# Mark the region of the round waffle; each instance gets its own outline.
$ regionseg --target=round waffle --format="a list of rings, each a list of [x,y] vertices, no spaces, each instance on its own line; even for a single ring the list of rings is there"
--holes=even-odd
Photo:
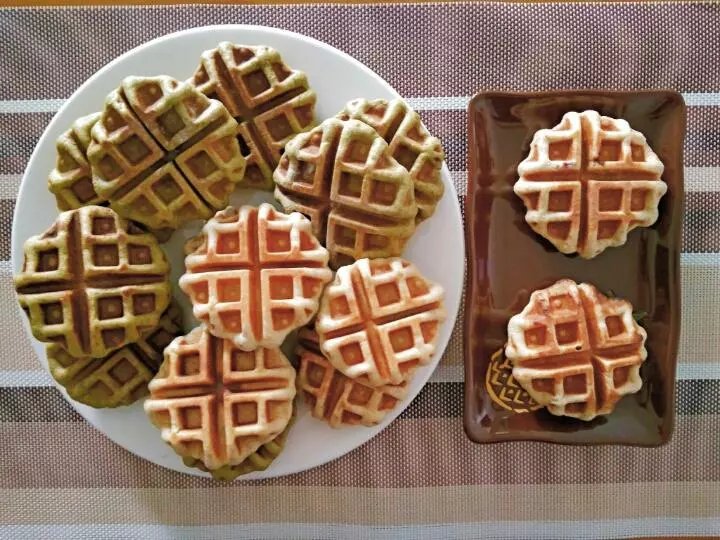
[[[357,120],[342,120],[331,118],[309,132],[299,135],[287,144],[286,152],[274,174],[276,185],[275,196],[287,211],[298,211],[309,217],[313,224],[313,231],[329,250],[333,268],[364,257],[377,258],[400,255],[414,230],[417,211],[412,180],[406,169],[391,156],[387,144],[373,128]]]
[[[577,253],[584,258],[593,258],[609,247],[623,245],[632,229],[651,225],[657,220],[659,199],[667,192],[667,185],[661,179],[664,167],[641,133],[632,129],[625,120],[601,116],[596,111],[568,112],[559,124],[551,129],[542,129],[535,133],[529,155],[518,167],[519,179],[514,186],[514,191],[523,201],[527,209],[525,219],[536,232],[549,240],[563,253]]]
[[[388,144],[389,154],[408,170],[415,187],[415,200],[418,208],[417,221],[421,221],[431,216],[444,191],[444,187],[441,178],[441,169],[444,156],[442,145],[439,139],[430,135],[418,113],[409,107],[402,99],[384,100],[355,99],[349,102],[337,117],[344,120],[353,119],[361,121],[373,127]]]
[[[53,226],[41,235],[32,237],[25,242],[23,268],[14,281],[20,304],[28,316],[33,334],[39,341],[57,343],[72,356],[102,358],[114,349],[139,340],[143,332],[156,326],[170,299],[169,266],[155,238],[119,217],[111,208],[88,206],[61,214]]]
[[[203,53],[200,66],[190,81],[195,87],[209,97],[220,100],[227,108],[239,124],[238,139],[247,163],[243,186],[264,189],[273,189],[272,174],[280,159],[286,143],[294,136],[314,126],[316,95],[309,87],[306,75],[287,66],[277,51],[267,46],[248,46],[222,42],[217,48]]]
[[[91,167],[88,161],[87,152],[91,137],[91,130],[100,117],[101,113],[95,113],[80,118],[73,123],[70,129],[61,135],[56,144],[57,154],[56,165],[49,175],[48,184],[49,189],[56,197],[58,208],[62,211],[74,209],[89,205],[102,205],[107,202],[104,198],[98,195],[93,187]]]
[[[594,286],[565,279],[557,282],[550,287],[533,292],[529,302],[522,312],[510,319],[508,326],[508,341],[505,352],[513,367],[512,375],[536,402],[547,407],[552,414],[569,416],[590,421],[598,415],[610,414],[621,397],[638,392],[642,385],[639,369],[648,355],[645,348],[646,332],[633,318],[632,305],[625,300],[610,299],[599,293]]]
[[[165,350],[165,359],[157,375],[149,384],[150,396],[145,402],[145,410],[153,424],[161,430],[161,436],[182,457],[200,461],[205,468],[212,471],[223,467],[240,465],[263,445],[278,437],[287,427],[292,415],[295,392],[295,371],[279,349],[258,349],[248,352],[240,350],[230,340],[213,337],[204,327],[197,327],[186,336],[175,339]]]
[[[338,270],[334,282],[328,285],[322,299],[316,322],[316,329],[320,339],[321,350],[335,368],[350,378],[367,377],[368,383],[374,387],[392,384],[400,384],[407,379],[416,366],[429,363],[434,353],[439,327],[447,315],[443,306],[444,294],[442,287],[426,280],[412,264],[399,258],[374,260],[362,259]]]
[[[397,385],[387,385],[375,387],[369,384],[367,377],[352,379],[344,375],[333,367],[320,351],[318,333],[305,327],[298,333],[299,345],[296,350],[300,363],[298,374],[298,388],[303,394],[313,416],[328,423],[331,427],[340,427],[346,425],[358,425],[373,426],[379,423],[408,394],[408,382],[403,382]]]
[[[517,413],[527,413],[542,408],[520,385],[512,375],[512,365],[504,353],[504,349],[500,349],[493,354],[486,373],[486,388],[489,396],[495,404],[504,409]]]
[[[109,200],[112,207],[123,216],[156,229],[175,228],[190,220],[210,217],[214,211],[225,206],[231,193],[244,174],[245,162],[235,136],[237,124],[222,104],[203,95],[187,83],[177,81],[167,76],[135,77],[124,78],[120,87],[107,97],[102,115],[92,130],[92,140],[88,149],[88,156],[93,172],[93,184],[98,195]]]
[[[268,204],[263,204],[258,208],[245,206],[240,209],[229,207],[207,222],[200,234],[188,243],[189,253],[185,259],[186,273],[180,278],[180,287],[190,297],[195,317],[206,324],[213,335],[230,339],[241,349],[250,350],[260,347],[275,347],[281,344],[289,332],[307,323],[318,309],[318,301],[324,285],[332,279],[332,272],[327,268],[328,254],[311,233],[310,222],[299,213],[284,215]]]
[[[107,408],[128,405],[148,394],[147,386],[162,362],[164,348],[176,337],[182,334],[182,313],[174,303],[170,307],[161,317],[159,324],[155,329],[144,332],[138,342],[126,345],[103,358],[95,359],[88,357],[75,358],[68,354],[63,348],[56,344],[47,346],[47,355],[50,371],[55,380],[66,389],[70,397],[76,401],[97,408]]]

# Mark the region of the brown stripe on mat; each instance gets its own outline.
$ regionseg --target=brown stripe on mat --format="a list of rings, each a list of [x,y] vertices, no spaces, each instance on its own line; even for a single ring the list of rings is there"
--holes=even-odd
[[[684,221],[682,251],[688,253],[714,253],[720,251],[720,203],[720,191],[716,192],[691,192],[686,194],[686,213]]]
[[[592,484],[646,482],[720,482],[720,460],[708,458],[719,454],[720,444],[716,435],[720,429],[720,415],[702,415],[693,417],[679,417],[676,432],[671,443],[661,448],[647,449],[608,446],[578,447],[523,442],[476,446],[465,437],[460,418],[400,420],[366,444],[338,460],[303,473],[270,480],[249,482],[254,486],[378,488],[421,488],[427,486],[558,484]],[[16,468],[13,475],[0,475],[0,489],[53,488],[184,488],[221,486],[214,481],[171,471],[154,465],[125,451],[85,423],[44,423],[0,424],[0,437],[11,444],[5,444],[4,455]],[[93,463],[91,467],[77,465]]]
[[[0,387],[0,423],[67,422],[78,422],[82,419],[54,386],[36,387]],[[402,419],[447,418],[454,418],[462,416],[463,396],[462,382],[429,382],[401,415]],[[704,379],[678,381],[676,395],[676,412],[681,415],[720,414],[720,380]]]
[[[4,143],[0,153],[0,159],[22,158],[8,163],[14,167],[9,169],[0,162],[0,174],[21,174],[37,142],[53,115],[49,113],[17,113],[15,114],[0,114],[0,132],[5,134]],[[688,124],[685,142],[685,165],[695,167],[712,167],[720,165],[720,127],[720,106],[712,107],[689,107],[688,112]],[[448,165],[451,170],[465,170],[467,166],[467,115],[465,110],[429,110],[420,112],[429,130],[444,142]]]
[[[13,214],[15,206],[15,199],[0,199],[0,232],[3,232],[0,235],[0,260],[9,260],[11,252],[11,237],[10,233],[12,226]]]
[[[489,4],[326,6],[200,6],[125,8],[5,9],[0,35],[4,44],[5,77],[0,82],[0,99],[56,98],[69,95],[79,84],[112,59],[142,43],[171,32],[204,25],[230,23],[260,24],[296,31],[332,44],[362,61],[388,80],[403,95],[472,95],[478,88],[532,90],[582,85],[588,88],[675,88],[689,92],[718,91],[715,28],[720,27],[720,11],[701,4],[580,4],[511,5]],[[104,40],[102,48],[86,35],[105,36],[108,28],[113,28],[113,40]],[[415,39],[419,36],[436,36],[441,26],[442,38]],[[674,32],[660,32],[658,27],[673,28]],[[39,31],[56,27],[62,31]]]
[[[686,205],[686,212],[683,231],[683,252],[712,253],[720,253],[720,212],[711,209],[713,204],[718,204],[715,208],[720,207],[720,191],[716,192],[695,192],[687,194]],[[15,201],[11,199],[0,199],[0,230],[11,230]],[[11,251],[11,239],[9,234],[0,236],[0,260],[9,260]],[[464,201],[464,195],[459,194],[459,202],[462,209]]]

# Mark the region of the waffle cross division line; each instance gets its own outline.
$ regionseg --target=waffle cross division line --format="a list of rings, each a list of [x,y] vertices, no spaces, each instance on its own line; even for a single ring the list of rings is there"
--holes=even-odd
[[[287,145],[286,151],[274,174],[276,185],[275,196],[287,211],[299,211],[311,219],[314,234],[328,247],[333,267],[338,267],[364,257],[377,258],[400,255],[414,230],[417,210],[412,179],[405,168],[390,155],[388,145],[372,127],[360,121],[331,118],[309,132],[298,136]]]
[[[48,363],[52,375],[58,383],[65,387],[71,397],[77,401],[97,408],[112,407],[129,404],[147,394],[147,386],[162,362],[164,348],[176,337],[181,334],[182,314],[179,308],[173,304],[161,317],[158,327],[144,333],[139,341],[125,345],[102,358],[72,357],[57,344],[47,346]]]
[[[360,425],[372,426],[378,424],[407,394],[409,386],[407,381],[399,385],[389,385],[374,387],[368,383],[367,378],[350,379],[332,366],[320,350],[318,337],[315,331],[304,328],[298,334],[298,345],[296,352],[300,360],[300,367],[298,373],[298,388],[303,394],[313,416],[326,421],[333,427],[339,427],[343,425]]]

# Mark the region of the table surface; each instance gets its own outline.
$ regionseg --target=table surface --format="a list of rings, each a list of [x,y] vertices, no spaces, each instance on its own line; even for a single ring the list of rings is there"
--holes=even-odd
[[[340,538],[482,538],[523,537],[564,538],[718,534],[720,523],[720,163],[720,4],[438,4],[238,6],[47,7],[0,10],[0,40],[3,44],[0,85],[0,339],[0,538],[178,538]],[[128,454],[85,423],[60,396],[35,357],[16,309],[9,258],[12,214],[21,175],[39,136],[65,98],[96,70],[120,54],[154,37],[186,28],[221,23],[261,24],[292,30],[325,41],[364,62],[394,86],[421,113],[430,131],[443,139],[461,206],[466,182],[466,106],[470,96],[480,89],[533,90],[568,88],[672,88],[682,92],[689,107],[685,156],[687,204],[682,261],[683,327],[678,370],[676,431],[671,444],[656,449],[558,446],[534,443],[472,445],[462,431],[462,338],[459,325],[435,376],[406,412],[381,435],[340,460],[308,472],[273,480],[227,485],[162,469]]]

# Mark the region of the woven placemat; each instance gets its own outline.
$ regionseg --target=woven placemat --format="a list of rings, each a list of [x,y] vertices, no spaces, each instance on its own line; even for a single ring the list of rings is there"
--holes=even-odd
[[[720,525],[720,210],[720,4],[463,4],[407,5],[109,7],[13,9],[0,10],[0,42],[4,43],[0,82],[0,309],[0,449],[0,538],[278,538],[282,537],[463,538],[529,537],[568,538],[701,534],[718,533]],[[65,98],[106,62],[149,39],[185,28],[222,23],[262,24],[293,30],[327,42],[361,60],[390,82],[422,115],[429,129],[444,141],[457,192],[465,193],[467,147],[465,106],[478,89],[529,90],[568,88],[670,88],[682,91],[689,107],[685,157],[687,204],[682,261],[683,329],[678,372],[677,427],[672,443],[660,448],[570,447],[525,443],[480,446],[469,443],[462,430],[462,342],[459,326],[434,378],[398,421],[371,442],[339,460],[309,472],[273,480],[225,485],[159,468],[124,451],[85,423],[53,388],[34,355],[15,306],[9,257],[12,214],[21,175],[39,136]]]

